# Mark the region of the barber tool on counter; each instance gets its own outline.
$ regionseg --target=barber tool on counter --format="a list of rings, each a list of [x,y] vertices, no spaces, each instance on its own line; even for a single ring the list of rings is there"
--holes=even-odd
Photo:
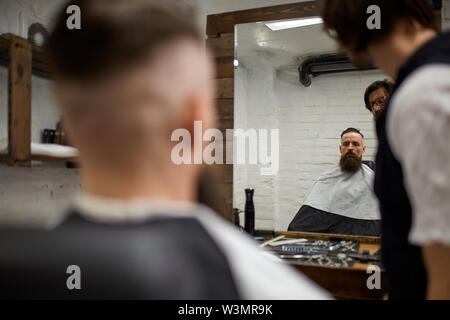
[[[246,198],[245,209],[245,231],[252,235],[254,235],[255,229],[255,212],[253,198],[254,193],[254,189],[245,189]]]

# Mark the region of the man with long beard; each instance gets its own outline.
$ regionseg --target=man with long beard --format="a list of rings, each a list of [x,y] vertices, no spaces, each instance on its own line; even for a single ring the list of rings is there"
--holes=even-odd
[[[368,236],[380,236],[380,218],[378,204],[373,194],[372,186],[375,172],[362,162],[362,156],[366,149],[363,135],[358,129],[348,128],[341,135],[341,143],[339,147],[341,155],[339,166],[327,171],[320,176],[300,209],[290,224],[288,230],[293,231],[359,235]]]

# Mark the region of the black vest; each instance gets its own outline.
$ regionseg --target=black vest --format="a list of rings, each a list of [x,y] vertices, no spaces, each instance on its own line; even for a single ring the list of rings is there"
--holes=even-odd
[[[385,109],[377,119],[376,124],[379,146],[376,159],[375,192],[379,199],[382,219],[382,247],[383,261],[386,269],[389,295],[390,299],[424,299],[426,295],[427,276],[420,247],[409,244],[408,239],[412,221],[412,210],[410,200],[405,188],[401,164],[393,154],[388,140],[386,131],[388,110],[391,106],[389,102]],[[392,96],[395,96],[397,90],[402,84],[415,70],[426,65],[439,63],[450,64],[450,33],[444,33],[433,39],[420,48],[399,71],[398,78]]]
[[[190,217],[182,218],[156,218],[138,223],[105,224],[88,220],[77,213],[72,213],[61,225],[50,231],[4,228],[0,228],[0,299],[137,299],[204,300],[208,299],[231,300],[240,299],[227,257],[199,221]],[[67,268],[74,265],[79,267],[79,288],[68,287],[67,283],[76,283],[73,277],[75,271]]]

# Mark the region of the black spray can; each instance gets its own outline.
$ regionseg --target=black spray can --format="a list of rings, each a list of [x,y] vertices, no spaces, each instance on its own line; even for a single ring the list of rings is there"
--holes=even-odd
[[[245,189],[246,196],[245,211],[245,231],[252,235],[254,234],[255,228],[255,212],[253,198],[254,193],[254,189]]]

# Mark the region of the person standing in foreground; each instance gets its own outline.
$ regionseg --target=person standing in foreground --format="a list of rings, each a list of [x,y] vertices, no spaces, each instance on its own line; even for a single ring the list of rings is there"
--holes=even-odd
[[[0,229],[0,296],[9,298],[158,299],[329,299],[329,295],[307,278],[280,260],[262,251],[251,237],[243,234],[208,208],[195,202],[201,165],[175,164],[171,159],[171,132],[182,127],[194,137],[194,121],[202,121],[204,130],[214,127],[214,87],[212,62],[202,46],[203,39],[194,26],[193,18],[172,1],[114,0],[80,0],[71,2],[61,10],[48,44],[54,68],[56,96],[70,137],[80,154],[83,193],[71,213],[62,224],[48,231]],[[67,30],[65,9],[70,5],[79,5],[82,15],[81,30]],[[66,273],[68,267],[81,269],[80,288],[73,288]]]
[[[448,271],[450,258],[450,33],[440,33],[439,21],[427,0],[325,0],[322,17],[326,26],[346,50],[355,64],[361,66],[371,62],[382,70],[395,81],[395,86],[389,103],[376,120],[379,147],[376,159],[375,192],[379,199],[382,218],[382,253],[387,275],[389,299],[450,299],[450,275]],[[375,5],[380,9],[381,29],[368,28],[368,8]]]

